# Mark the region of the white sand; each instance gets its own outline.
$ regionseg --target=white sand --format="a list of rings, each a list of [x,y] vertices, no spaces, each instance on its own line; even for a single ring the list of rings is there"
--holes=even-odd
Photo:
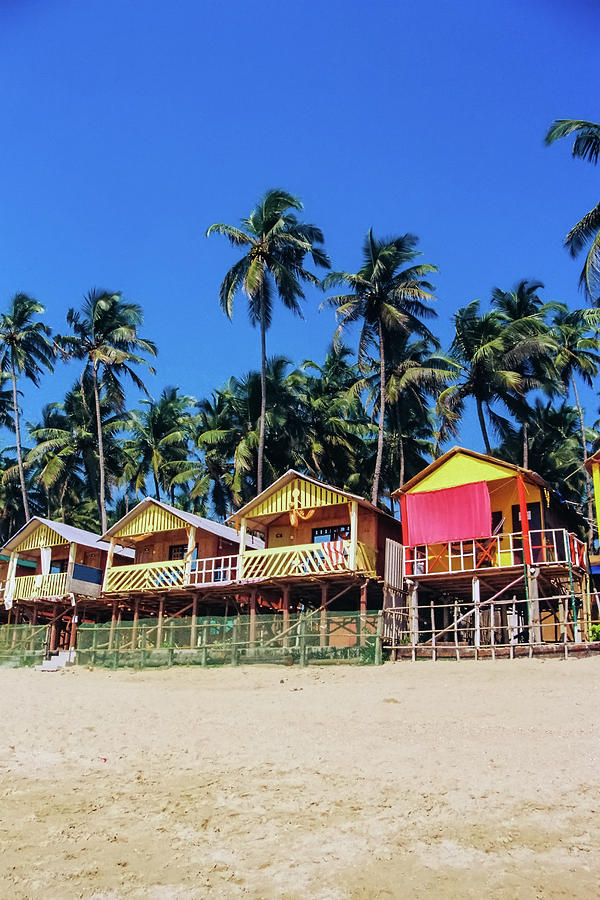
[[[152,898],[387,898],[474,897],[530,898],[600,896],[600,751],[597,689],[600,678],[600,658],[578,660],[400,663],[377,669],[358,667],[180,669],[144,672],[73,669],[56,675],[23,670],[0,670],[1,699],[0,812],[0,898]]]

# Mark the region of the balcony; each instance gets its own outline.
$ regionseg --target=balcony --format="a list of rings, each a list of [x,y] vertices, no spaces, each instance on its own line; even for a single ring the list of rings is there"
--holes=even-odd
[[[473,572],[484,569],[499,569],[522,566],[525,560],[522,533],[505,533],[486,538],[439,543],[405,548],[404,573],[406,577]],[[532,564],[544,566],[571,566],[581,569],[586,568],[586,548],[584,543],[573,534],[563,529],[530,531],[527,538]]]
[[[355,568],[350,563],[351,542],[347,540],[324,543],[317,543],[249,551],[244,554],[241,578],[242,582],[262,581],[272,578],[314,576],[348,573],[354,571],[372,575],[375,569],[374,551],[358,541],[357,546]]]
[[[43,600],[56,600],[70,593],[81,594],[89,596],[98,596],[101,590],[102,570],[85,565],[75,564],[71,578],[66,572],[43,575],[39,574],[15,577],[12,601]],[[4,589],[5,599],[11,594],[7,584]]]
[[[108,569],[104,589],[104,593],[118,593],[134,591],[145,591],[231,583],[237,579],[239,556],[234,556],[199,559],[191,561],[177,560],[152,563],[141,563],[124,566],[113,566]]]

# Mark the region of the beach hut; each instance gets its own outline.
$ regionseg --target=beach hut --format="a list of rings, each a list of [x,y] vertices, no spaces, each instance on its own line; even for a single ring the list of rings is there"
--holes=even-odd
[[[88,614],[102,609],[101,590],[109,546],[101,541],[98,534],[62,523],[39,517],[32,517],[4,546],[2,555],[9,560],[2,583],[2,596],[4,607],[13,623],[26,622],[33,624],[47,622],[51,624],[49,651],[53,651],[66,643],[74,646],[77,623],[84,610]],[[131,551],[120,546],[114,548],[113,560],[117,565],[130,561]]]
[[[121,608],[135,619],[142,613],[149,616],[180,611],[184,607],[191,610],[194,617],[199,600],[213,601],[218,605],[231,592],[231,588],[239,579],[240,544],[253,548],[262,548],[262,541],[248,533],[242,541],[234,528],[168,505],[151,497],[146,497],[102,536],[109,546],[108,559],[103,585],[103,596],[114,604],[114,609]],[[128,547],[134,559],[127,566],[115,565],[112,554],[117,545]]]
[[[383,573],[386,538],[402,539],[400,523],[362,497],[290,469],[259,495],[233,514],[228,521],[235,525],[242,537],[250,532],[260,534],[264,540],[264,549],[247,548],[242,554],[239,582],[251,591],[251,610],[256,603],[287,612],[308,606],[352,609],[352,603],[363,612],[367,609],[369,584],[374,588],[373,605],[381,605],[379,580]]]
[[[487,640],[519,636],[525,623],[528,640],[535,642],[560,640],[567,633],[576,638],[586,617],[586,590],[587,564],[586,547],[577,532],[582,523],[536,472],[457,446],[433,462],[392,495],[400,501],[403,532],[403,573],[409,592],[407,627],[413,643],[424,627],[429,642],[439,629],[445,640],[459,640],[450,623],[467,607],[473,612],[468,625],[472,641],[481,643],[483,628]]]

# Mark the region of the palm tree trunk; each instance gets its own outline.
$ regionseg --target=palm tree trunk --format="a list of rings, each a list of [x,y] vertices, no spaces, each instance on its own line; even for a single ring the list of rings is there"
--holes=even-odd
[[[477,411],[481,430],[487,455],[491,455],[491,447],[488,435],[483,411],[483,407],[480,399],[476,398]]]
[[[588,525],[588,547],[592,550],[594,540],[592,487],[589,473],[584,464],[583,470],[586,488],[586,498]],[[584,417],[573,371],[570,376],[579,417],[581,433],[583,458],[585,464],[588,458]]]
[[[524,469],[528,469],[528,427],[526,422],[523,422],[522,429],[523,427],[523,460],[522,464]]]
[[[99,507],[101,523],[101,529],[102,535],[107,529],[107,522],[105,498],[105,467],[103,443],[99,392],[97,369],[97,363],[94,361],[93,370],[93,379],[98,443],[99,465]]]
[[[26,523],[30,518],[30,513],[27,496],[23,466],[19,416],[17,395],[16,376],[13,359],[11,357],[11,369],[13,397],[13,406],[15,430],[15,436],[19,476],[22,496],[23,507]]]
[[[405,472],[405,462],[404,443],[402,435],[400,433],[398,446],[399,454],[400,465],[399,474],[399,487],[403,487],[402,486],[404,482]]]
[[[266,332],[263,301],[262,288],[261,286],[260,303],[261,359],[261,406],[259,430],[258,463],[257,461],[257,493],[260,494],[263,489],[263,462],[264,456],[265,434],[266,404]]]
[[[385,416],[385,368],[384,345],[382,324],[379,320],[379,342],[380,364],[380,404],[379,423],[378,444],[373,483],[372,494],[372,504],[377,505],[379,490],[379,484],[382,466]]]
[[[159,484],[156,471],[153,467],[153,476],[155,491],[155,498],[160,501],[160,495]]]

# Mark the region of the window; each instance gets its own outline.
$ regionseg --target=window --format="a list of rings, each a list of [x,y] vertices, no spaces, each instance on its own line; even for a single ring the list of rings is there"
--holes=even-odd
[[[181,544],[179,545],[170,545],[169,550],[169,555],[168,557],[169,561],[182,560],[186,557],[187,551],[187,544]],[[195,545],[191,560],[196,560],[198,555],[198,545]]]
[[[322,543],[340,540],[348,540],[350,537],[350,525],[332,525],[320,528],[314,528],[312,531],[312,543]]]
[[[169,550],[169,561],[177,560],[181,560],[185,557],[187,549],[187,545],[183,544],[178,545],[170,545]]]
[[[56,574],[63,573],[67,571],[68,563],[68,558],[65,558],[52,561],[50,567],[50,574]]]

